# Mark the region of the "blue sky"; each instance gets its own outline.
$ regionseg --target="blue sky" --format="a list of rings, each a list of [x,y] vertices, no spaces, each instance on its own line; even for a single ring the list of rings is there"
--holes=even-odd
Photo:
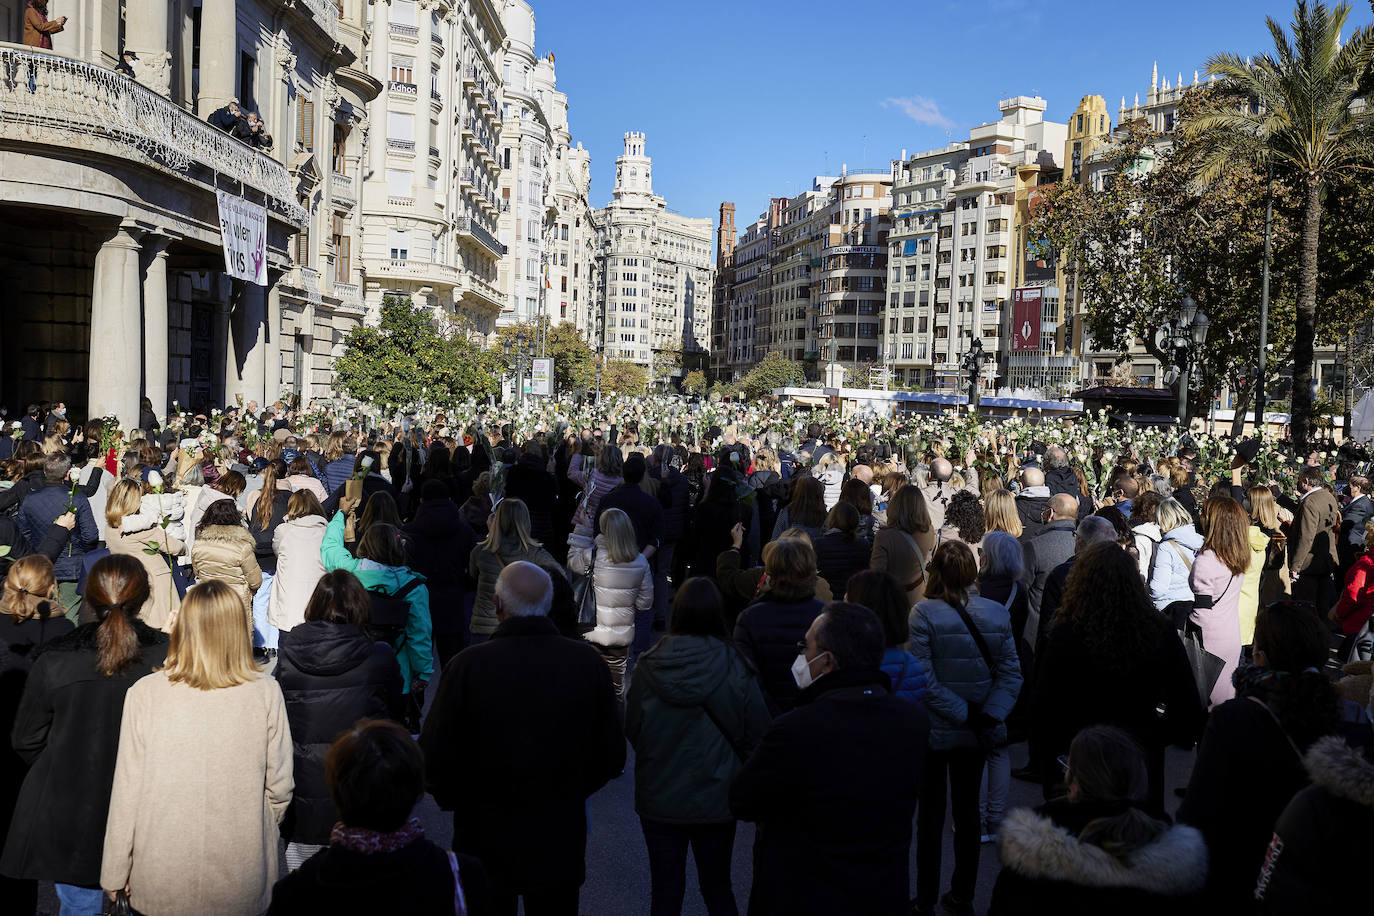
[[[969,127],[996,119],[999,98],[1037,93],[1048,101],[1047,118],[1064,122],[1085,93],[1102,94],[1114,116],[1123,94],[1129,102],[1148,89],[1152,64],[1158,60],[1161,79],[1191,78],[1214,52],[1260,53],[1272,47],[1263,16],[1290,21],[1291,0],[1093,0],[908,0],[904,3],[815,2],[811,0],[529,0],[535,6],[537,52],[555,52],[559,88],[569,95],[572,135],[593,153],[592,203],[600,207],[609,197],[625,130],[646,131],[656,191],[684,215],[715,218],[722,199],[737,203],[737,227],[765,211],[768,198],[802,191],[815,174],[838,174],[840,164],[883,168],[905,148],[914,153],[966,137]],[[1373,18],[1367,0],[1355,0],[1351,21],[1360,26]]]

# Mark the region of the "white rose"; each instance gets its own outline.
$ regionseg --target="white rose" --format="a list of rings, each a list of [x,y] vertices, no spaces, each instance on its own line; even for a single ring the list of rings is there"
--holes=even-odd
[[[156,488],[163,485],[163,476],[156,470],[150,470],[148,473],[148,482],[152,487]]]

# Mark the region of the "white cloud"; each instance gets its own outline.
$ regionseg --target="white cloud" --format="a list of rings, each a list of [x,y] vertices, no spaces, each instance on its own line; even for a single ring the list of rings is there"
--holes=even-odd
[[[887,98],[881,105],[885,108],[896,108],[919,124],[948,129],[955,127],[954,123],[942,114],[937,103],[932,99],[920,96]]]

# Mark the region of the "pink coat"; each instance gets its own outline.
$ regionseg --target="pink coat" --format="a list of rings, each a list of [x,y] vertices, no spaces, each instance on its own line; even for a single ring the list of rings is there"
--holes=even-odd
[[[1204,649],[1225,660],[1225,665],[1211,693],[1211,704],[1215,706],[1236,696],[1231,677],[1238,665],[1242,647],[1239,617],[1239,603],[1245,574],[1232,574],[1210,548],[1198,553],[1190,574],[1189,583],[1195,595],[1210,595],[1213,601],[1213,607],[1195,609],[1189,617],[1201,630]]]

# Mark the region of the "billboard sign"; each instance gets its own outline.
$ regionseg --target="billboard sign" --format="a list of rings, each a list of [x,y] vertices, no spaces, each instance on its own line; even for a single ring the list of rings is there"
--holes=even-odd
[[[1046,240],[1027,241],[1024,258],[1023,282],[1030,283],[1050,282],[1056,280],[1056,254]]]
[[[1041,351],[1041,324],[1044,289],[1039,287],[1023,287],[1013,290],[1013,303],[1012,326],[1013,336],[1012,351]]]

